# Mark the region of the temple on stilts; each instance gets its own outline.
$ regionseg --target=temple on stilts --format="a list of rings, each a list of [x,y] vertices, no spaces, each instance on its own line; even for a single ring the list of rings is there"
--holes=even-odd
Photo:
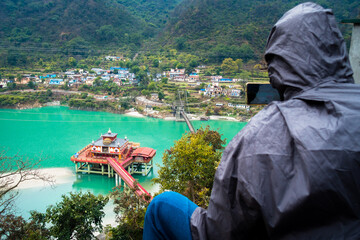
[[[99,174],[115,178],[115,182],[117,186],[121,186],[123,181],[125,187],[135,188],[135,180],[132,176],[132,174],[141,174],[145,176],[149,173],[153,166],[153,158],[157,152],[154,149],[146,147],[140,147],[139,143],[130,142],[127,138],[121,139],[117,137],[118,133],[112,133],[110,129],[107,133],[102,135],[98,140],[92,142],[77,153],[71,157],[71,161],[75,163],[75,168],[77,173]],[[150,195],[140,184],[137,184],[138,187],[135,193],[139,196]]]

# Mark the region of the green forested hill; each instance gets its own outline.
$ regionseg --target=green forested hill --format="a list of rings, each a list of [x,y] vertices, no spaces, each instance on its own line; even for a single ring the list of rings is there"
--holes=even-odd
[[[54,53],[62,52],[60,53],[80,55],[89,51],[109,49],[131,49],[135,50],[139,49],[143,40],[153,37],[158,31],[164,27],[166,20],[166,15],[173,8],[177,1],[162,0],[150,0],[146,1],[134,0],[125,1],[121,0],[2,0],[0,3],[0,50],[27,51],[34,50],[35,52]]]
[[[164,49],[175,49],[203,57],[210,62],[221,62],[224,58],[231,57],[235,59],[241,58],[245,61],[252,59],[260,61],[269,31],[278,18],[286,11],[300,2],[296,0],[1,0],[0,5],[0,66],[10,66],[25,65],[45,56],[56,57],[60,56],[80,58],[97,54],[126,52],[134,54],[141,50],[147,53],[158,52]],[[317,0],[321,5],[333,9],[338,20],[355,17],[359,14],[360,4],[359,0]],[[351,30],[351,26],[340,25],[345,37],[349,41]]]
[[[131,43],[138,44],[138,34],[145,32],[147,25],[141,19],[131,15],[123,6],[112,0],[9,0],[4,0],[0,2],[0,16],[1,22],[0,26],[1,40],[16,44],[31,43],[65,43],[77,38],[77,42],[82,41],[85,45],[88,43]]]
[[[255,59],[261,58],[267,39],[269,33],[273,24],[288,10],[302,1],[290,0],[185,0],[175,11],[171,20],[168,25],[166,30],[160,38],[163,45],[175,46],[178,50],[189,51],[205,57],[211,61],[218,62],[227,57],[240,58],[244,60]],[[356,17],[360,12],[360,2],[357,0],[319,0],[315,1],[324,7],[333,9],[338,21],[344,18]],[[340,25],[345,38],[349,39],[351,32],[351,26]]]

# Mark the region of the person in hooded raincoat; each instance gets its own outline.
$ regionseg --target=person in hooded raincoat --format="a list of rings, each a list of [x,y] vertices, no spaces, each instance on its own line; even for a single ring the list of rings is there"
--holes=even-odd
[[[254,117],[234,138],[226,148],[216,173],[210,201],[208,209],[187,205],[193,212],[188,216],[192,239],[360,239],[360,86],[354,84],[344,41],[331,11],[313,3],[305,3],[297,6],[286,13],[273,27],[268,40],[265,53],[271,85],[278,90],[284,100],[272,102]],[[170,235],[161,233],[152,239],[169,239]],[[150,217],[146,215],[145,228]],[[145,229],[143,234],[150,233]],[[170,210],[167,215],[172,215]]]

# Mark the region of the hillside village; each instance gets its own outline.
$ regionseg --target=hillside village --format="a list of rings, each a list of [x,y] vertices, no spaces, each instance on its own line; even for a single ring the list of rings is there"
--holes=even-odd
[[[109,56],[104,58],[114,64],[108,68],[95,67],[88,70],[80,68],[70,68],[63,72],[55,72],[43,74],[18,74],[12,78],[1,78],[0,83],[0,91],[5,92],[29,89],[41,91],[48,89],[55,91],[60,88],[62,92],[86,94],[86,101],[76,101],[76,97],[68,98],[61,103],[78,109],[95,110],[104,110],[109,111],[108,105],[98,106],[97,101],[109,101],[112,106],[110,110],[114,112],[123,111],[136,111],[148,116],[168,118],[173,114],[173,103],[179,99],[186,102],[187,112],[194,115],[194,119],[204,116],[225,116],[234,119],[244,120],[253,114],[250,108],[245,102],[245,86],[249,79],[232,78],[219,75],[209,75],[209,66],[200,65],[187,74],[185,68],[171,68],[167,71],[155,73],[146,72],[148,83],[144,86],[139,77],[130,68],[115,66],[117,62],[122,60],[121,57]],[[259,107],[251,107],[257,112]],[[0,106],[5,106],[1,101]],[[90,97],[93,97],[90,104]]]
[[[113,82],[119,86],[126,85],[138,85],[140,81],[136,78],[135,74],[130,72],[129,69],[120,67],[110,67],[110,69],[92,68],[89,72],[82,69],[70,69],[63,73],[54,73],[43,75],[36,75],[24,74],[21,79],[1,79],[0,84],[0,88],[7,88],[8,83],[18,83],[23,85],[27,85],[31,82],[38,85],[51,86],[61,86],[66,84],[69,87],[77,87],[81,85],[93,86],[96,85],[97,81],[109,81]],[[169,71],[157,74],[152,79],[153,82],[159,82],[163,78],[167,78],[172,82],[181,82],[188,83],[188,87],[201,86],[204,82],[208,84],[198,92],[198,93],[208,97],[218,97],[222,95],[233,97],[239,97],[244,94],[243,90],[237,88],[233,85],[229,85],[229,89],[224,89],[218,84],[225,83],[231,83],[242,82],[242,79],[223,78],[222,76],[204,76],[200,77],[201,68],[207,68],[203,66],[200,68],[195,69],[195,73],[185,74],[185,69],[172,69]]]

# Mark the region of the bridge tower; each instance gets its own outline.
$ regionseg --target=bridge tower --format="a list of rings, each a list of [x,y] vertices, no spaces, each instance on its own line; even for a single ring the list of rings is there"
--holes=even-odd
[[[182,117],[181,112],[183,111],[185,112],[187,98],[186,95],[187,95],[186,91],[179,91],[178,89],[177,94],[178,92],[178,98],[174,101],[173,108],[176,119],[176,121],[184,121],[186,120]],[[183,93],[185,101],[183,101],[181,96]]]
[[[190,132],[194,133],[195,131],[190,121],[187,116],[185,111],[186,103],[186,91],[185,94],[185,104],[181,99],[180,91],[178,91],[179,99],[174,102],[173,107],[174,112],[176,120],[177,121],[185,121],[187,124],[189,128]]]
[[[180,101],[175,101],[173,105],[174,114],[176,119],[176,121],[185,121],[181,114],[182,110],[183,112],[185,108],[182,102]]]

